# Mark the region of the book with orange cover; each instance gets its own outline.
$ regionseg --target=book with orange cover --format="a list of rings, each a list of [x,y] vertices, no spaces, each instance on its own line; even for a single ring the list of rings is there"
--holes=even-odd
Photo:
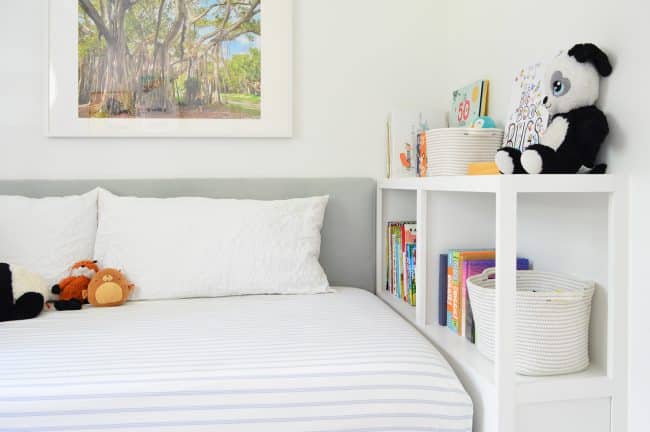
[[[476,162],[468,164],[468,168],[467,175],[492,175],[501,174],[495,162],[491,161],[487,162]]]

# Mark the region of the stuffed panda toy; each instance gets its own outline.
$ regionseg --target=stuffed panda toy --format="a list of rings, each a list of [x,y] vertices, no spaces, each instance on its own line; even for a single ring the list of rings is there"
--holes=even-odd
[[[0,263],[0,322],[14,320],[18,320],[34,318],[39,315],[49,297],[47,282],[41,276],[22,267],[5,263]]]
[[[599,96],[600,77],[607,77],[612,73],[612,67],[606,54],[594,44],[588,43],[575,45],[567,52],[561,53],[548,65],[543,83],[543,91],[547,94],[542,101],[550,113],[551,121],[538,144],[528,146],[523,153],[513,147],[503,147],[496,154],[495,161],[502,174],[536,174],[545,173],[564,174],[581,172],[604,173],[606,169],[605,164],[595,165],[597,155],[602,144],[609,132],[608,122],[604,114],[595,104]]]

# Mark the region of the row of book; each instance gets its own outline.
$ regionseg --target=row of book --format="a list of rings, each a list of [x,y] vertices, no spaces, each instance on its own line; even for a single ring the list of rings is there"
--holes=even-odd
[[[387,271],[386,280],[386,290],[396,297],[413,306],[416,304],[416,281],[415,277],[416,253],[416,226],[415,222],[388,222],[386,234],[386,267]]]
[[[438,321],[441,326],[447,326],[452,332],[464,337],[472,343],[476,343],[476,337],[474,321],[467,285],[468,278],[481,273],[486,269],[495,266],[495,253],[494,249],[474,250],[451,250],[446,254],[441,254],[439,258],[439,288]],[[529,260],[525,258],[517,258],[517,270],[528,270],[530,265]]]

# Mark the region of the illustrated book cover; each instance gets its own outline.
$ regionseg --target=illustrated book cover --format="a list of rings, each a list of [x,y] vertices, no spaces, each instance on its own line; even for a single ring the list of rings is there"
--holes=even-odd
[[[452,104],[449,117],[449,127],[469,127],[481,116],[487,115],[489,81],[485,80],[480,80],[454,91],[452,95]]]
[[[544,67],[540,62],[532,65],[521,68],[514,79],[509,106],[508,115],[505,122],[505,128],[503,146],[513,147],[523,151],[530,145],[539,144],[549,122],[549,113],[543,103],[544,94],[542,82],[544,75]]]

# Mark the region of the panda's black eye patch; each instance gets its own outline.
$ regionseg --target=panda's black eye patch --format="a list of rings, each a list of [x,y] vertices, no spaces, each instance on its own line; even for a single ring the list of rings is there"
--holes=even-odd
[[[551,89],[555,97],[559,97],[564,95],[569,92],[571,87],[571,83],[569,79],[564,77],[561,71],[554,71],[551,77]]]

